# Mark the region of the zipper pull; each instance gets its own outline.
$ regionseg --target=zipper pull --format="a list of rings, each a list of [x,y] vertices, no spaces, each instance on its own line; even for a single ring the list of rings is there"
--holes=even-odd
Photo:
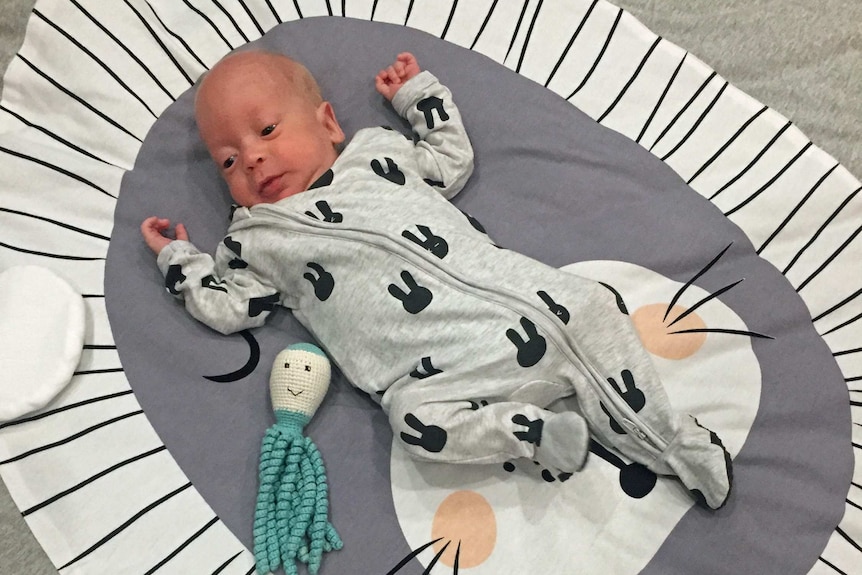
[[[623,424],[633,433],[638,436],[641,440],[651,444],[648,439],[647,435],[635,424],[630,420],[626,418],[622,418]]]

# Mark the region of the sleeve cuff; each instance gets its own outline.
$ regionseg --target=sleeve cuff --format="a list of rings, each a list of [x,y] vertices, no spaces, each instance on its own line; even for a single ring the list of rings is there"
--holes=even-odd
[[[174,240],[162,249],[157,258],[157,264],[163,275],[166,274],[171,262],[178,253],[193,253],[197,251],[195,247],[190,242],[182,240]]]
[[[392,104],[397,113],[403,117],[411,106],[427,94],[428,88],[436,84],[439,84],[439,80],[430,71],[424,70],[406,82],[398,91],[392,100]]]

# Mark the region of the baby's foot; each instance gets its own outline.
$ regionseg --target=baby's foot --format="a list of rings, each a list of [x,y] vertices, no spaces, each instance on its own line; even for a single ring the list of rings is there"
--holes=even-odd
[[[573,473],[580,470],[583,466],[589,450],[589,433],[586,421],[579,414],[572,412],[565,412],[555,414],[546,418],[543,425],[540,444],[535,449],[534,459],[545,467],[566,473]]]
[[[693,416],[683,416],[680,420],[680,430],[660,459],[651,467],[658,472],[661,467],[669,466],[700,504],[712,509],[719,509],[726,503],[731,491],[733,480],[733,475],[731,458],[717,434],[699,424]]]

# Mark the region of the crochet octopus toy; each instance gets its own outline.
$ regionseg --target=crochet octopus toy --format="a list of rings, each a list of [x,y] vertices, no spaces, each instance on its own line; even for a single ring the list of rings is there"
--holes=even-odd
[[[318,574],[323,553],[343,547],[342,541],[328,519],[328,489],[324,465],[319,452],[312,440],[303,434],[303,429],[315,413],[328,390],[331,374],[330,364],[324,353],[314,345],[301,343],[290,346],[278,354],[274,362],[270,378],[270,389],[276,423],[268,429],[262,442],[259,470],[259,487],[253,527],[255,560],[258,574],[270,573],[283,565],[286,575],[298,575],[296,561],[305,563],[310,574]]]

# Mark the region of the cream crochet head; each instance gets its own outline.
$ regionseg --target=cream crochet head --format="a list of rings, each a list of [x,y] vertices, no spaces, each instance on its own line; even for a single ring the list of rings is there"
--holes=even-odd
[[[279,353],[274,362],[270,378],[270,391],[274,410],[286,410],[304,414],[311,418],[319,407],[328,389],[331,376],[330,362],[322,351],[314,345],[302,343],[292,345]]]

